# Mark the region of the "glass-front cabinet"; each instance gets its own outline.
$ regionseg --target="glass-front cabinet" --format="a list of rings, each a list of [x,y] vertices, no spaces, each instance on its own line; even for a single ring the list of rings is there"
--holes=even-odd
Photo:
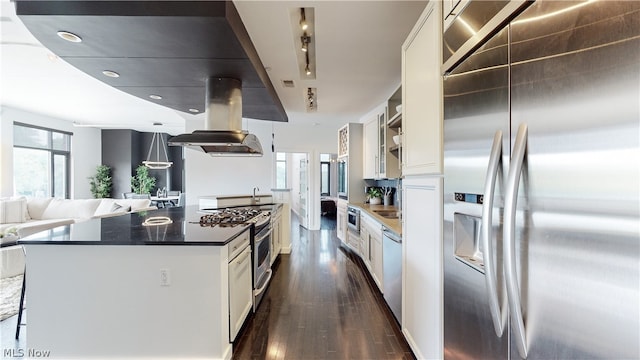
[[[364,156],[363,169],[364,178],[369,179],[400,178],[399,147],[393,140],[393,136],[399,134],[399,128],[389,128],[388,114],[391,111],[388,106],[381,106],[380,111],[369,118],[369,121],[364,124],[364,143],[363,152]],[[395,117],[396,110],[394,106],[393,112]]]

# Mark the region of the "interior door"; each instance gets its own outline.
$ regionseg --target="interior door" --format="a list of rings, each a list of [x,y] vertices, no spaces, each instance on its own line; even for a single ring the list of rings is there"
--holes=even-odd
[[[309,216],[308,211],[308,193],[309,189],[308,184],[309,179],[308,170],[308,156],[306,155],[300,160],[299,167],[299,203],[300,207],[299,209],[301,226],[308,228],[308,220]]]

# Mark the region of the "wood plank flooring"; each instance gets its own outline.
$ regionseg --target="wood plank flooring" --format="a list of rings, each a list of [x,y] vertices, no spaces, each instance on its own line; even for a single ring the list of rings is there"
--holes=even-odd
[[[234,359],[415,359],[410,349],[380,294],[362,269],[362,262],[340,246],[340,241],[336,238],[335,224],[318,231],[308,231],[292,220],[292,254],[280,256],[273,279],[257,312],[248,319],[233,348]]]

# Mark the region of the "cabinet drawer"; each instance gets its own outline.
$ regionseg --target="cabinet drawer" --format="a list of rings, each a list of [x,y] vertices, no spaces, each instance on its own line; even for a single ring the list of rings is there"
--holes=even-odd
[[[248,246],[250,245],[250,229],[249,226],[246,230],[228,244],[229,254],[229,260],[234,258]]]

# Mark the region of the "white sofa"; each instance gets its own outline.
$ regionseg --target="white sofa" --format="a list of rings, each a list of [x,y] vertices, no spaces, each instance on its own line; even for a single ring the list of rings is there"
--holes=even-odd
[[[20,238],[55,227],[102,217],[121,215],[125,213],[156,209],[148,199],[70,199],[36,198],[29,199],[22,197],[17,198],[0,199],[0,231],[5,231],[10,228],[16,228]]]
[[[148,199],[68,199],[38,198],[28,199],[24,197],[0,199],[0,232],[4,233],[14,227],[17,231],[18,238],[27,236],[59,226],[85,221],[90,219],[121,215],[126,213],[157,209]],[[0,252],[0,277],[2,294],[0,314],[2,319],[18,311],[15,291],[22,280],[18,277],[23,274],[25,267],[25,256],[21,245],[15,245],[15,238],[3,237]]]

